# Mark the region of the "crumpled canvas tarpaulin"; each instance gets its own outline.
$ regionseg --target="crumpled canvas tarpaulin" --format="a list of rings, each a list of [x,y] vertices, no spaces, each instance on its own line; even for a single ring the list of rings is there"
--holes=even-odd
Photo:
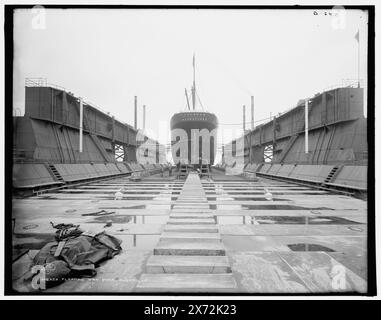
[[[30,286],[31,283],[36,282],[34,278],[38,276],[40,283],[43,279],[45,285],[38,289],[48,288],[59,284],[63,282],[68,278],[91,277],[96,275],[96,268],[100,262],[112,258],[121,251],[121,240],[113,236],[108,234],[104,231],[100,233],[94,234],[83,232],[77,227],[73,236],[65,236],[62,240],[58,236],[57,232],[55,241],[47,243],[35,256],[30,269],[23,277],[24,286],[31,287],[36,290],[35,286]],[[41,270],[43,270],[44,279],[41,278]]]

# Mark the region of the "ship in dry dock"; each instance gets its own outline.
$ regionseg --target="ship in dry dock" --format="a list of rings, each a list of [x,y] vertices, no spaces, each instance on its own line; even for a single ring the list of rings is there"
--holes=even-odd
[[[218,120],[215,114],[202,110],[196,110],[196,104],[198,96],[196,89],[196,75],[195,55],[193,58],[193,84],[191,90],[191,102],[186,89],[185,92],[188,110],[180,113],[176,113],[172,116],[170,124],[172,135],[172,156],[176,165],[183,164],[188,164],[200,168],[202,164],[213,165],[215,160],[217,145],[217,134]],[[173,148],[174,144],[185,144],[187,149],[186,156],[181,156],[181,150]],[[185,134],[181,136],[176,136],[177,130],[182,130]],[[205,135],[202,137],[196,134],[201,132]]]

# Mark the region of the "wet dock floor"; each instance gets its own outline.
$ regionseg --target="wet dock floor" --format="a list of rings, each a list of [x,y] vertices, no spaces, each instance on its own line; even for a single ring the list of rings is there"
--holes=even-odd
[[[261,178],[254,182],[241,177],[227,176],[213,171],[212,179],[201,179],[206,196],[208,209],[215,220],[230,262],[233,275],[238,285],[238,291],[244,293],[284,293],[348,291],[365,292],[367,275],[366,255],[367,251],[367,205],[366,201],[290,183]],[[81,224],[81,229],[95,231],[106,230],[122,240],[122,253],[101,265],[95,279],[78,281],[68,281],[48,291],[57,292],[135,292],[137,283],[146,269],[147,260],[158,242],[184,184],[183,180],[155,175],[136,182],[130,181],[127,177],[111,179],[22,199],[14,198],[12,216],[15,222],[13,241],[14,249],[31,251],[18,259],[14,265],[14,274],[19,275],[35,251],[51,240],[54,232],[49,222]],[[344,269],[345,285],[338,288],[335,284],[335,271]],[[122,188],[123,200],[114,200],[114,193]],[[107,221],[112,221],[112,227],[105,227]],[[186,212],[190,214],[196,210],[190,207]],[[16,280],[15,287],[19,288]]]

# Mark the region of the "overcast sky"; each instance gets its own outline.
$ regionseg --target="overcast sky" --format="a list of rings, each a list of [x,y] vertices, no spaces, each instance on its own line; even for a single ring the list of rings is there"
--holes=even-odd
[[[242,127],[242,105],[246,104],[246,120],[250,121],[250,94],[255,96],[255,120],[261,120],[295,106],[298,100],[322,91],[329,86],[341,84],[343,79],[357,79],[357,65],[358,49],[355,34],[360,29],[360,78],[366,78],[367,14],[359,10],[346,10],[344,20],[338,20],[322,10],[209,10],[132,10],[47,9],[44,29],[36,28],[36,13],[29,10],[17,10],[14,20],[14,107],[24,111],[24,82],[26,77],[44,77],[51,83],[61,86],[106,110],[122,121],[133,125],[133,112],[134,96],[138,95],[139,111],[144,103],[147,107],[147,126],[157,132],[160,125],[168,128],[171,115],[186,108],[184,88],[190,88],[192,81],[192,55],[196,53],[198,94],[205,109],[216,114],[220,123],[220,129],[235,129],[234,136],[238,136]],[[140,112],[138,126],[143,126]],[[158,137],[164,143],[167,137]]]

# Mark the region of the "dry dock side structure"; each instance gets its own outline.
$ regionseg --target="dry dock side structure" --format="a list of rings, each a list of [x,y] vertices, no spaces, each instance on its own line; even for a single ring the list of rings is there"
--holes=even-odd
[[[270,121],[256,127],[252,130],[247,130],[244,136],[224,146],[224,152],[223,161],[219,167],[224,170],[228,168],[241,166],[240,171],[244,171],[248,174],[255,173],[260,176],[264,176],[292,181],[355,191],[361,190],[366,191],[367,187],[368,146],[367,139],[367,120],[364,116],[363,99],[363,88],[346,87],[337,88],[315,95],[312,99],[301,100],[295,108],[276,116]],[[240,160],[236,159],[239,154]]]

